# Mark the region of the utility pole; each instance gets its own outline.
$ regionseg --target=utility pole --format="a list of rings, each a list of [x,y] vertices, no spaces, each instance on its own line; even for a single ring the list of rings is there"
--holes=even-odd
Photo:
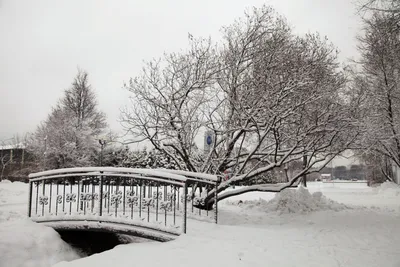
[[[101,139],[97,140],[99,141],[99,143],[101,146],[100,162],[100,166],[104,165],[103,164],[103,149],[106,144],[106,140]]]
[[[48,139],[47,134],[44,139],[45,143],[44,146],[43,161],[43,170],[45,170],[46,159],[47,145],[47,137]]]

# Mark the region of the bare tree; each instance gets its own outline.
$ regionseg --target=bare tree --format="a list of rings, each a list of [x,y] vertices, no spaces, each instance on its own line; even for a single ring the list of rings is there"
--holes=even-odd
[[[11,155],[9,153],[5,153],[4,151],[6,148],[6,144],[5,146],[4,142],[3,142],[0,148],[1,149],[0,153],[0,160],[1,168],[0,181],[3,180],[4,174],[4,172],[7,166],[10,164],[11,160]]]
[[[359,154],[358,158],[365,164],[366,168],[365,178],[368,180],[369,184],[381,183],[387,181],[393,181],[393,172],[392,165],[389,158],[382,154],[371,150],[364,150]]]
[[[390,172],[387,171],[387,158],[400,167],[400,113],[398,112],[400,105],[400,88],[399,86],[400,78],[399,74],[400,66],[399,62],[400,58],[400,30],[397,25],[398,25],[397,19],[391,15],[380,12],[374,12],[370,18],[364,20],[365,26],[365,34],[359,38],[359,50],[361,53],[361,59],[359,62],[359,71],[354,75],[353,92],[361,113],[358,117],[358,122],[363,134],[358,141],[358,148],[361,148],[360,153],[362,157],[379,159],[380,168],[387,178],[390,178]]]
[[[336,49],[317,35],[308,35],[304,37],[295,37],[284,20],[278,16],[267,6],[246,15],[245,21],[238,21],[226,29],[225,36],[227,50],[224,59],[225,64],[219,83],[227,96],[228,108],[228,122],[221,135],[218,131],[222,128],[212,128],[217,134],[220,146],[216,146],[214,150],[219,159],[211,162],[218,162],[217,170],[222,171],[227,168],[234,168],[234,178],[222,183],[218,190],[222,191],[238,181],[249,179],[262,173],[271,171],[293,161],[297,161],[305,155],[309,155],[308,160],[303,168],[290,179],[289,183],[275,187],[268,185],[257,185],[220,194],[219,199],[250,191],[278,191],[297,182],[303,175],[309,172],[319,162],[326,162],[349,146],[358,132],[353,132],[346,103],[339,96],[346,84],[346,79],[338,67]],[[250,164],[256,160],[258,164]],[[243,147],[250,152],[244,152]]]
[[[140,77],[132,80],[126,88],[133,93],[134,109],[124,111],[122,117],[125,128],[136,136],[135,142],[146,140],[179,162],[183,160],[186,170],[221,174],[229,168],[234,176],[218,186],[219,200],[249,191],[278,191],[297,183],[303,175],[315,170],[314,166],[320,162],[327,162],[348,147],[357,135],[353,128],[347,103],[340,96],[346,84],[345,76],[338,66],[336,49],[317,35],[295,36],[284,19],[278,16],[271,8],[265,6],[251,11],[242,19],[223,29],[224,39],[217,51],[209,42],[193,41],[188,53],[167,55],[163,61],[148,64]],[[293,175],[286,184],[275,186],[269,184],[250,186],[242,189],[222,192],[230,186],[278,169],[291,162],[300,160],[308,156],[305,166]],[[205,152],[195,149],[194,141],[202,129],[212,131],[216,138],[210,151]],[[205,208],[209,208],[214,201],[212,193],[206,201]]]
[[[360,1],[359,6],[361,10],[364,10],[376,12],[381,12],[393,14],[400,14],[400,1],[398,0],[362,0],[364,1]]]
[[[198,171],[197,167],[200,155],[195,156],[198,152],[195,148],[195,139],[205,121],[204,110],[206,106],[216,94],[212,89],[219,69],[214,55],[215,51],[209,40],[192,41],[189,51],[180,53],[166,54],[163,59],[151,61],[144,68],[141,76],[132,79],[126,87],[134,95],[131,97],[132,109],[125,109],[122,113],[122,124],[132,136],[131,142],[140,142],[147,140],[158,150],[162,151],[175,161],[180,167],[192,171]]]

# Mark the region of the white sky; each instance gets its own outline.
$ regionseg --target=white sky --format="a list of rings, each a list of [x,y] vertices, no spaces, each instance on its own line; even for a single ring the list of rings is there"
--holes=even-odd
[[[160,56],[164,51],[175,51],[187,46],[188,31],[195,36],[211,37],[218,41],[220,27],[229,24],[236,18],[242,16],[245,8],[270,3],[278,12],[286,17],[297,33],[319,32],[322,36],[326,35],[340,49],[342,61],[357,56],[355,35],[359,33],[360,28],[355,6],[351,0],[272,0],[268,1],[252,0],[196,0],[157,0],[67,0],[63,1],[49,0],[0,0],[0,140],[31,131],[45,118],[57,101],[63,94],[63,90],[69,87],[79,67],[88,71],[90,80],[97,93],[100,109],[107,114],[110,127],[115,131],[121,130],[118,120],[120,107],[127,104],[127,94],[122,88],[123,82],[138,74],[145,60]]]

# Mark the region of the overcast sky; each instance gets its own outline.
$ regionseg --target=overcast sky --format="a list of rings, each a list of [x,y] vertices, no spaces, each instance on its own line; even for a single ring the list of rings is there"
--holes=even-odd
[[[118,121],[120,107],[127,104],[127,94],[122,88],[123,82],[138,74],[145,60],[160,56],[164,51],[175,51],[187,46],[189,32],[195,36],[211,37],[215,40],[219,39],[221,26],[232,23],[235,18],[242,16],[245,9],[254,6],[258,7],[265,3],[273,6],[278,12],[286,17],[297,33],[318,32],[322,35],[326,35],[341,51],[340,59],[344,61],[357,55],[355,37],[360,31],[359,20],[351,0],[272,0],[268,1],[248,0],[152,0],[66,0],[62,1],[48,0],[0,0],[0,140],[31,131],[45,118],[57,101],[63,94],[63,90],[69,87],[77,71],[78,66],[88,72],[90,81],[97,94],[100,109],[106,113],[110,127],[115,131],[121,131]]]

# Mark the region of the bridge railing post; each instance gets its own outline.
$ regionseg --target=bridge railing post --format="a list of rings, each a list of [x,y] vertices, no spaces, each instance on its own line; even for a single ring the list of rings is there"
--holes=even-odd
[[[185,181],[183,189],[183,229],[182,229],[184,234],[186,234],[187,230],[187,190],[188,184],[187,186],[188,181]]]
[[[99,216],[102,216],[103,197],[103,171],[101,171],[99,182]]]
[[[31,181],[29,181],[29,194],[28,198],[29,196],[28,205],[28,217],[31,217],[32,213],[32,196],[33,186],[33,182]]]
[[[214,219],[216,224],[218,223],[218,186],[219,182],[218,180],[215,184],[215,201],[214,205],[215,205],[214,215]]]
[[[85,180],[84,182],[85,177],[83,175],[78,182],[78,184],[81,183],[80,190],[81,191],[77,193],[79,194],[83,197],[83,195],[85,187]],[[80,206],[80,210],[83,211],[84,209],[85,202],[84,202],[82,197],[81,199]]]
[[[45,180],[42,180],[42,197],[46,196],[45,195]],[[42,216],[44,216],[45,205],[43,203],[42,208]]]

